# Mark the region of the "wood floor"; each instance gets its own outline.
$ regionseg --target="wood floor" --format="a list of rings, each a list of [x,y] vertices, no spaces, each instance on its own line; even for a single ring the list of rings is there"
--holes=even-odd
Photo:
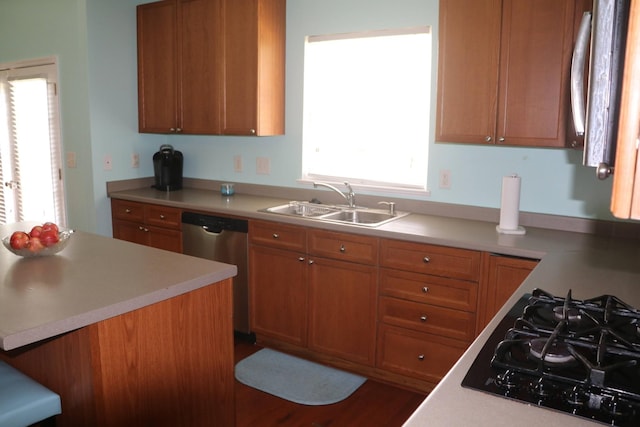
[[[301,405],[275,397],[244,385],[236,381],[236,427],[262,427],[281,426],[304,427],[377,426],[391,427],[401,426],[426,396],[369,380],[348,398],[335,404],[322,406],[311,406]],[[236,339],[235,352],[236,362],[261,349],[261,347],[242,339]]]

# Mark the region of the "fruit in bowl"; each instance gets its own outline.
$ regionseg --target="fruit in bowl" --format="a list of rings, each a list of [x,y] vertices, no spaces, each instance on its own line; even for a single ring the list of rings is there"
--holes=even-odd
[[[15,231],[9,236],[2,239],[4,246],[12,252],[17,255],[25,257],[44,256],[52,255],[59,252],[65,248],[74,230],[63,230],[52,222],[47,222],[43,224],[34,226],[30,231]]]

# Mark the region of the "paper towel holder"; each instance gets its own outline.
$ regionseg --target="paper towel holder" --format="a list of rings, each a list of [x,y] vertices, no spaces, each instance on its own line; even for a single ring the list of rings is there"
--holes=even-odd
[[[504,229],[499,226],[501,225],[497,225],[496,228],[497,232],[502,234],[519,235],[524,235],[526,234],[526,230],[523,226],[519,226],[515,229]]]

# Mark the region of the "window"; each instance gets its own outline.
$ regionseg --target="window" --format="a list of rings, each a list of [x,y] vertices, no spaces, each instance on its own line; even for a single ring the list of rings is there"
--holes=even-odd
[[[307,37],[305,47],[304,72],[304,100],[302,180],[345,181],[364,187],[403,191],[426,191],[428,158],[431,87],[431,37],[430,26],[413,29]]]
[[[53,221],[61,225],[66,225],[63,190],[57,90],[56,86],[57,70],[54,58],[13,64],[0,64],[0,185],[0,223],[9,223],[19,221]]]

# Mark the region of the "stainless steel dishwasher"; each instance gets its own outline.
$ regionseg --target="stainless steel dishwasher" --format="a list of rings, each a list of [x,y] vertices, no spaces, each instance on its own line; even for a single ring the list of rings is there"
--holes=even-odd
[[[248,221],[246,220],[186,212],[182,213],[183,253],[188,255],[236,265],[238,271],[237,276],[233,278],[233,305],[234,329],[239,333],[250,334],[248,307]]]

